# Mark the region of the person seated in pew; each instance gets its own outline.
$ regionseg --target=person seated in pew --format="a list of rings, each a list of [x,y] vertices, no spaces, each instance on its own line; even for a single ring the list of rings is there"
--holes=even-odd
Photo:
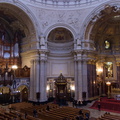
[[[79,115],[83,115],[83,113],[81,109],[79,111]]]
[[[85,114],[85,120],[89,120],[89,116],[90,116],[88,112],[86,113]]]

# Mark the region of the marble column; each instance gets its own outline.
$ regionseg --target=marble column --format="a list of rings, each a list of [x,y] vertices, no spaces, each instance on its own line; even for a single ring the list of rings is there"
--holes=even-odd
[[[41,59],[40,62],[40,102],[42,102],[47,101],[47,97],[46,88],[46,80],[47,82],[46,77],[46,61],[43,59]]]
[[[40,60],[39,59],[35,59],[34,62],[34,73],[35,71],[34,75],[35,81],[34,79],[35,83],[35,88],[36,86],[35,92],[35,96],[34,96],[36,99],[36,101],[40,101],[39,100],[37,97],[37,93],[40,92],[40,86],[39,88],[40,80],[40,75],[39,77],[40,71]]]
[[[78,60],[78,99],[76,100],[83,101],[82,92],[83,94],[83,89],[81,88],[83,88],[82,84],[83,86],[83,82],[82,73],[83,75],[82,70],[82,60]]]
[[[77,100],[78,98],[78,72],[77,65],[77,61],[76,59],[74,63],[75,67],[74,65],[75,77],[75,98],[73,99]]]
[[[85,95],[86,93],[86,98],[84,95],[83,99],[85,100],[88,100],[88,87],[87,74],[87,60],[83,60],[83,69],[82,67],[83,73],[83,91]]]
[[[30,77],[30,89],[29,100],[32,101],[37,101],[35,102],[39,101],[37,99],[36,93],[40,91],[39,88],[39,77],[40,65],[39,67],[40,63],[39,65],[39,59],[34,59],[32,60],[31,61]]]
[[[29,93],[30,91],[29,96],[29,101],[33,101],[34,95],[34,93],[35,89],[34,91],[35,87],[34,76],[34,71],[35,73],[34,68],[34,60],[31,60],[31,64],[30,75],[30,88]]]

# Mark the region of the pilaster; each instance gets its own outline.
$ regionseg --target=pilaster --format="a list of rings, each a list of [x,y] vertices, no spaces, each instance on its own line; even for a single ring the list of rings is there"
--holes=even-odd
[[[87,60],[85,58],[82,63],[83,63],[82,72],[83,70],[83,91],[85,95],[83,95],[83,99],[86,100],[88,100],[88,87],[87,74]]]

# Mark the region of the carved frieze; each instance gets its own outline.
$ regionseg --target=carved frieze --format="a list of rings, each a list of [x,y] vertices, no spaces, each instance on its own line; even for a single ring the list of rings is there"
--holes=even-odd
[[[81,12],[77,10],[72,11],[64,10],[66,11],[62,10],[52,10],[40,9],[36,9],[37,13],[37,15],[39,18],[39,20],[41,24],[40,24],[42,29],[48,28],[46,27],[56,23],[64,23],[68,24],[72,26],[76,29],[79,29],[80,23],[80,19],[79,21],[81,14]]]

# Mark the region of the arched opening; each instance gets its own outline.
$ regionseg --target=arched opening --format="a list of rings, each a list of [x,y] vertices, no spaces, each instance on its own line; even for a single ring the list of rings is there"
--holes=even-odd
[[[61,73],[66,77],[67,85],[66,89],[69,93],[73,95],[72,92],[74,91],[72,91],[70,86],[74,84],[74,58],[72,52],[74,48],[74,39],[72,34],[68,29],[61,27],[60,27],[53,29],[49,34],[47,39],[48,41],[48,50],[49,50],[47,66],[47,94],[48,98],[55,97],[56,95],[55,96],[56,89],[55,85],[56,79],[60,74]],[[73,97],[72,95],[71,97]]]
[[[9,3],[0,3],[0,61],[3,61],[1,62],[0,63],[0,82],[3,86],[7,86],[9,81],[11,83],[9,83],[11,90],[11,101],[12,103],[17,102],[21,101],[19,100],[26,101],[28,100],[28,90],[25,89],[21,91],[23,96],[22,95],[22,99],[20,99],[20,94],[19,90],[16,89],[17,86],[20,85],[21,81],[22,78],[27,77],[27,81],[29,82],[30,76],[30,68],[29,70],[25,69],[28,67],[24,67],[22,70],[22,67],[26,65],[29,66],[30,60],[26,61],[26,60],[23,59],[26,58],[26,55],[21,55],[25,52],[30,50],[29,45],[33,44],[31,42],[32,38],[36,38],[36,35],[37,33],[35,29],[35,24],[38,22],[33,22],[33,17],[35,21],[35,19],[34,16],[31,11],[28,15],[28,11],[30,11],[25,5],[20,2],[17,2],[17,4],[13,1],[10,2],[10,4],[8,0],[7,2]],[[17,65],[18,69],[17,70],[13,70],[12,67],[13,65]],[[4,70],[6,74],[4,76],[3,74]],[[10,73],[11,70],[12,72],[12,74],[8,74]],[[24,72],[25,73],[21,75],[22,72]],[[16,79],[19,77],[19,80]],[[36,41],[38,40],[36,39],[35,39]]]
[[[18,96],[20,100],[20,102],[27,102],[28,100],[28,89],[26,85],[22,85],[17,88],[17,89],[19,92]]]
[[[98,95],[100,96],[104,94],[104,95],[106,94],[107,96],[107,87],[106,83],[109,81],[111,82],[111,86],[116,88],[120,86],[119,81],[119,72],[115,71],[119,69],[119,65],[115,64],[119,61],[116,59],[120,59],[118,57],[120,49],[120,41],[119,43],[120,35],[120,16],[118,12],[118,7],[116,6],[105,5],[105,7],[104,9],[100,11],[98,15],[93,17],[94,18],[93,21],[96,17],[96,22],[95,20],[94,25],[92,24],[90,24],[94,21],[90,22],[91,23],[87,26],[93,25],[89,34],[89,39],[94,41],[96,49],[97,54],[96,65],[96,71],[97,75],[95,84],[98,91]],[[114,97],[113,95],[112,97]]]
[[[23,10],[16,6],[12,4],[4,3],[0,3],[0,51],[1,49],[0,56],[0,60],[5,62],[0,63],[0,64],[3,68],[6,64],[7,62],[8,66],[9,67],[10,67],[15,64],[16,65],[20,67],[22,66],[21,57],[21,53],[25,51],[25,47],[24,49],[25,44],[30,43],[30,41],[28,41],[28,37],[31,37],[32,40],[33,34],[34,33],[36,33],[32,21],[29,17]],[[34,34],[34,37],[36,37],[36,34]],[[32,34],[32,38],[31,36]],[[24,43],[24,47],[23,45]]]

